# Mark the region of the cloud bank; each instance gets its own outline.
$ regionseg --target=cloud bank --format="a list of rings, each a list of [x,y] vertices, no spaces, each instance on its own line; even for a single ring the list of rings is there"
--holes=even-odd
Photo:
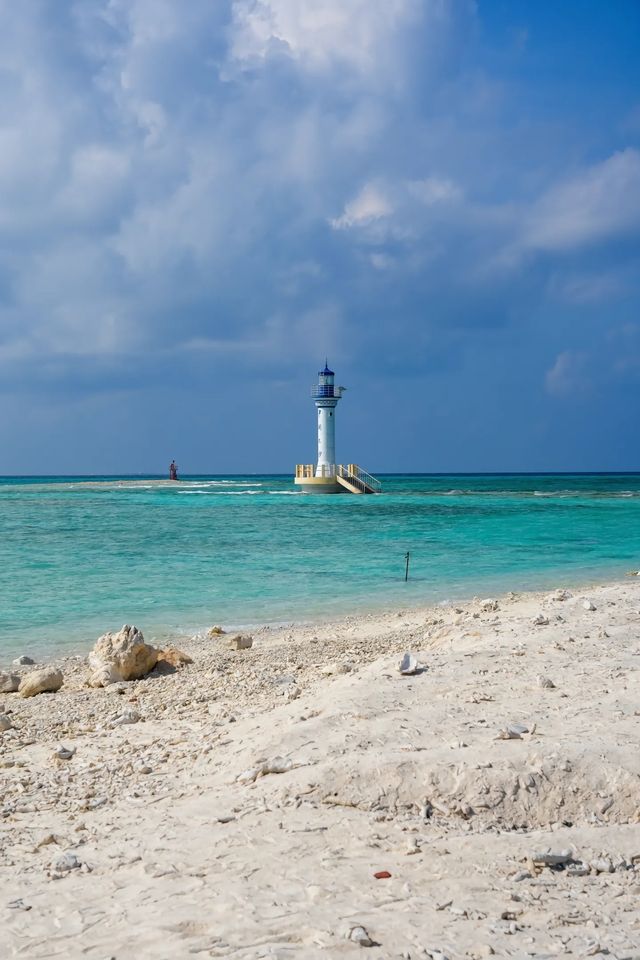
[[[386,389],[389,432],[402,409],[427,405],[388,453],[409,469],[447,468],[467,461],[447,438],[471,401],[496,417],[502,393],[512,391],[526,434],[549,431],[556,405],[600,400],[612,414],[637,391],[637,337],[618,334],[637,319],[640,222],[640,151],[629,128],[617,128],[594,149],[590,126],[561,134],[562,107],[549,108],[530,128],[513,120],[528,94],[511,79],[527,60],[526,43],[513,44],[512,61],[493,71],[485,65],[491,41],[481,4],[435,0],[320,0],[312,5],[295,0],[79,0],[65,4],[0,2],[0,192],[0,382],[12,413],[0,438],[24,469],[37,469],[45,434],[56,436],[60,470],[82,462],[77,403],[103,427],[104,457],[87,434],[82,441],[100,470],[115,462],[121,449],[138,469],[165,437],[152,420],[168,384],[180,386],[179,415],[160,406],[170,436],[183,439],[195,461],[204,421],[188,419],[186,395],[194,404],[226,404],[231,384],[242,384],[247,398],[235,411],[250,441],[260,433],[252,412],[259,394],[277,403],[284,389],[294,394],[327,353],[366,390],[373,377],[386,377]],[[458,426],[472,468],[483,448],[471,423]],[[415,430],[433,433],[439,462],[415,453]],[[283,438],[267,468],[287,470],[291,447]],[[230,445],[222,467],[232,470],[240,448],[221,426],[219,439]],[[584,393],[565,386],[592,374],[594,356],[599,360],[593,389]],[[306,420],[295,414],[290,427],[298,447]],[[364,433],[364,454],[376,458],[374,434]],[[524,387],[540,399],[539,412],[517,392]],[[630,115],[634,106],[630,93],[620,112]],[[434,407],[450,403],[444,421]],[[216,468],[205,455],[196,465]]]

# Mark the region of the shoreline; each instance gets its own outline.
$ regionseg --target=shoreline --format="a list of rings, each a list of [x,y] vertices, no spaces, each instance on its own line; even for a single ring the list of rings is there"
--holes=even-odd
[[[194,662],[182,669],[100,689],[87,689],[84,657],[61,660],[66,684],[56,693],[28,698],[0,693],[0,707],[12,726],[0,735],[0,777],[4,791],[0,822],[1,955],[129,958],[132,949],[150,959],[196,954],[245,960],[360,956],[352,931],[362,925],[377,945],[369,954],[379,960],[419,957],[553,956],[562,953],[623,958],[640,951],[637,896],[640,885],[640,736],[638,730],[640,577],[581,590],[536,592],[256,631],[251,650],[229,649],[229,637],[193,638],[182,647]],[[397,663],[409,651],[421,664],[414,676],[401,676]],[[545,850],[560,858],[559,868],[539,860]]]
[[[319,612],[303,618],[280,618],[273,620],[224,621],[225,632],[277,632],[283,630],[330,627],[337,628],[344,620],[391,617],[401,612],[417,615],[456,604],[469,604],[478,596],[464,591],[440,600],[427,601],[415,605],[411,599],[391,605],[384,603],[377,607],[365,607],[358,605],[349,605],[343,610],[330,614]],[[100,634],[67,644],[57,641],[45,641],[53,648],[44,654],[40,647],[42,642],[13,643],[11,647],[0,647],[0,670],[9,670],[13,660],[22,655],[33,656],[39,664],[83,657],[103,633],[120,629],[121,622],[106,623]],[[546,593],[559,585],[563,588],[574,591],[583,591],[609,585],[623,585],[636,574],[640,579],[640,571],[627,571],[623,580],[618,573],[610,578],[596,574],[590,577],[572,579],[569,575],[564,579],[556,572],[545,575],[544,580],[555,580],[556,586],[536,586],[531,589],[484,591],[485,595],[500,599],[512,594],[521,597]],[[202,639],[214,621],[198,628],[145,628],[144,621],[136,624],[143,633],[147,642],[157,645],[187,644],[193,639]]]

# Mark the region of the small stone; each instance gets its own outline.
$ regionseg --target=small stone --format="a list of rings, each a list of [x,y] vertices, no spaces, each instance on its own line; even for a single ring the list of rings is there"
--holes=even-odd
[[[597,873],[614,873],[614,868],[612,862],[607,858],[600,857],[590,861],[589,866]]]
[[[544,614],[540,613],[532,621],[533,625],[540,626],[547,625],[549,624],[549,620]]]
[[[262,766],[257,766],[255,767],[246,769],[236,776],[236,782],[243,784],[253,783],[262,773]]]
[[[70,748],[60,744],[54,751],[54,759],[63,760],[68,760],[72,758],[76,752],[75,748]]]
[[[538,686],[543,689],[555,689],[555,683],[549,678],[542,675],[539,675],[537,679]]]
[[[345,675],[349,673],[354,672],[355,668],[354,664],[350,661],[343,661],[336,665],[336,673],[341,675]]]
[[[549,850],[536,852],[532,854],[531,859],[534,864],[538,864],[546,866],[555,866],[569,862],[573,859],[573,852],[569,849],[554,851]]]
[[[572,594],[568,590],[564,589],[558,589],[554,595],[554,599],[560,601],[565,601],[571,598]]]
[[[243,650],[250,649],[253,644],[253,637],[248,635],[237,635],[229,639],[229,645],[232,649],[239,650]]]
[[[262,767],[262,771],[263,775],[272,774],[281,774],[289,771],[294,768],[294,762],[289,758],[285,758],[277,756],[272,759],[265,762]]]
[[[527,725],[518,723],[513,723],[504,728],[499,731],[497,739],[505,740],[514,739],[522,739],[522,735],[530,732],[530,729]]]
[[[55,871],[59,873],[64,873],[81,867],[81,862],[73,853],[67,852],[53,861],[52,866]]]
[[[567,869],[566,872],[567,876],[578,877],[587,876],[590,872],[590,868],[587,864],[580,862],[573,865],[567,865]]]
[[[113,722],[113,726],[119,726],[131,724],[134,724],[140,721],[141,717],[137,710],[131,708],[127,708]]]
[[[13,725],[9,717],[5,714],[0,714],[0,732],[3,732],[12,729]]]
[[[404,676],[415,675],[419,669],[418,659],[411,653],[407,652],[403,656],[398,666],[399,673]]]
[[[185,666],[193,663],[193,659],[186,653],[176,648],[168,648],[158,652],[157,666],[163,663],[176,669],[180,669]]]
[[[24,677],[21,682],[18,689],[21,696],[26,698],[47,692],[55,692],[62,687],[64,680],[63,673],[59,670],[51,667],[47,667],[40,670],[31,672]]]
[[[34,665],[35,661],[30,657],[26,655],[22,655],[12,661],[12,665],[16,666],[27,665]]]
[[[582,952],[583,956],[593,956],[601,952],[601,948],[600,944],[597,940],[593,939],[588,939],[585,943]]]
[[[585,610],[588,611],[594,611],[597,609],[593,602],[589,600],[585,600],[582,605]]]
[[[210,638],[214,638],[223,635],[227,632],[219,625],[213,625],[207,632],[207,636]]]
[[[355,926],[350,929],[348,938],[363,947],[372,947],[376,943],[372,940],[367,931],[363,926]]]
[[[21,680],[19,675],[1,671],[0,674],[0,693],[10,693],[17,692],[19,688]]]
[[[483,612],[496,612],[499,608],[498,601],[492,598],[488,598],[480,602],[480,607]]]

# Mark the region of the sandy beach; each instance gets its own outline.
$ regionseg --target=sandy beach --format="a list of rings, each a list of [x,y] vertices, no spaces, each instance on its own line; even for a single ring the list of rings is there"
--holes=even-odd
[[[251,649],[230,649],[229,636],[195,637],[180,646],[194,662],[174,672],[158,669],[142,680],[88,689],[85,658],[59,660],[65,683],[58,692],[25,699],[18,693],[0,694],[0,710],[9,725],[0,736],[1,822],[0,956],[37,958],[230,957],[240,960],[337,957],[420,958],[600,956],[608,960],[640,957],[640,577],[622,582],[568,591],[528,594],[255,632]],[[406,651],[417,659],[417,672],[403,676],[397,667]],[[40,664],[4,668],[24,676]]]

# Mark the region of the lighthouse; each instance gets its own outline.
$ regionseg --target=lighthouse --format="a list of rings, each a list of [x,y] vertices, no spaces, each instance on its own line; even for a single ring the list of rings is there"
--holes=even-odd
[[[335,374],[325,360],[325,368],[318,373],[318,382],[311,387],[311,396],[314,401],[317,413],[317,464],[300,464],[296,466],[295,484],[305,493],[339,493],[348,492],[356,494],[380,492],[380,482],[354,464],[345,465],[336,463],[335,429],[336,407],[346,388],[335,384]]]
[[[318,373],[318,384],[311,387],[311,395],[315,402],[318,416],[318,451],[316,471],[316,477],[335,476],[336,472],[335,441],[335,413],[338,402],[341,398],[344,387],[335,387],[335,375],[326,362],[324,369]]]

